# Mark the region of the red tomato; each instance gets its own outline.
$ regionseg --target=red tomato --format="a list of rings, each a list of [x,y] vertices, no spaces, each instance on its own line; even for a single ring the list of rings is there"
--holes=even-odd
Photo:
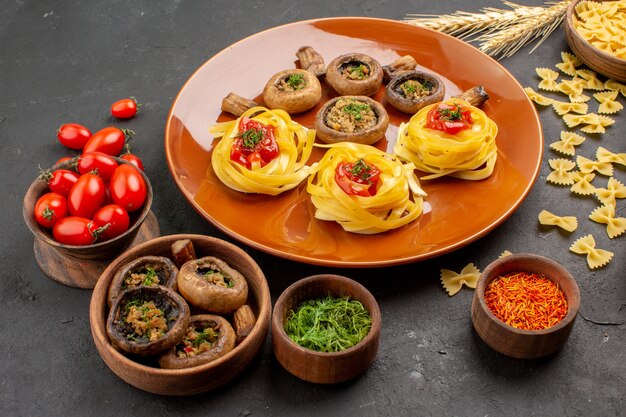
[[[85,152],[78,159],[77,167],[79,174],[84,174],[89,172],[96,173],[105,181],[111,180],[110,179],[118,165],[117,161],[111,156],[101,152]]]
[[[144,171],[144,166],[141,159],[137,156],[131,153],[126,153],[122,155],[121,154],[121,159],[123,159],[129,162],[139,168],[140,170]]]
[[[66,198],[58,193],[51,192],[45,194],[39,198],[34,207],[34,215],[37,222],[43,227],[50,228],[54,226],[58,221],[67,216],[68,212],[68,206]]]
[[[84,153],[91,152],[101,152],[113,156],[117,156],[121,153],[128,135],[129,139],[134,133],[132,130],[122,129],[116,127],[110,126],[104,128],[93,134],[90,140],[88,141],[83,150]]]
[[[73,216],[68,216],[57,222],[53,228],[53,236],[59,243],[71,245],[88,245],[93,243],[97,240],[99,230],[96,224],[88,218]]]
[[[86,144],[92,136],[92,132],[83,125],[70,123],[61,125],[57,131],[57,137],[61,144],[69,148],[77,150],[81,150]]]
[[[456,103],[451,104],[445,103],[440,103],[428,111],[427,118],[426,127],[442,131],[453,135],[462,130],[469,129],[473,123],[470,110],[463,107]]]
[[[375,166],[366,162],[362,159],[359,159],[356,163],[344,162],[337,165],[335,175],[335,180],[342,190],[347,194],[367,197],[375,195],[377,191],[377,186],[380,181],[380,170]]]
[[[88,218],[92,218],[94,214],[103,204],[105,197],[105,188],[103,180],[97,175],[91,173],[87,173],[80,176],[78,180],[71,190],[68,196],[68,205],[69,211],[72,216],[76,216]]]
[[[264,166],[279,155],[279,150],[274,135],[275,129],[273,125],[266,125],[248,118],[244,118],[240,121],[239,130],[240,133],[233,143],[230,156],[230,159],[245,166],[249,169],[253,167],[260,167]]]
[[[120,164],[113,174],[110,183],[110,190],[111,196],[114,202],[130,212],[140,209],[145,201],[147,194],[147,185],[140,172],[135,166],[128,164]]]
[[[66,169],[58,169],[51,173],[43,170],[39,178],[46,181],[51,191],[62,195],[66,197],[73,186],[77,181],[80,175],[74,171]]]
[[[133,97],[122,99],[112,104],[111,109],[111,113],[114,117],[119,118],[126,119],[134,117],[137,113],[138,109],[141,105],[137,103],[137,100]]]
[[[112,204],[101,207],[94,215],[93,218],[94,223],[99,227],[104,228],[100,236],[100,240],[108,240],[120,235],[129,229],[130,219],[127,211],[117,204]]]

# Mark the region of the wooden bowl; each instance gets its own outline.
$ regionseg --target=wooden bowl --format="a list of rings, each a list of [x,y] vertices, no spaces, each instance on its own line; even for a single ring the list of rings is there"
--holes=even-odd
[[[261,349],[268,333],[271,313],[271,302],[269,288],[263,272],[252,258],[237,246],[216,238],[199,235],[171,235],[157,238],[138,245],[123,253],[108,266],[98,281],[91,298],[89,316],[93,340],[100,355],[109,368],[121,379],[142,390],[157,394],[177,396],[192,395],[214,389],[228,382],[244,371]],[[222,259],[245,276],[249,286],[248,302],[256,315],[257,320],[250,334],[230,352],[219,358],[206,364],[186,369],[159,369],[156,359],[152,362],[126,356],[114,348],[107,336],[106,323],[108,312],[107,297],[108,287],[118,269],[135,258],[148,255],[171,256],[171,245],[179,239],[190,239],[193,243],[198,257],[209,255]]]
[[[366,371],[375,359],[378,350],[381,325],[381,319],[380,310],[374,297],[365,287],[353,280],[342,276],[329,274],[321,274],[308,277],[298,281],[287,288],[281,295],[275,305],[272,317],[272,340],[274,353],[280,364],[293,375],[306,381],[324,384],[343,382],[354,378]],[[372,326],[367,336],[356,345],[341,352],[318,352],[300,346],[291,340],[285,330],[284,326],[290,312],[306,300],[325,297],[329,295],[335,297],[343,297],[347,296],[361,302],[370,313],[372,320]]]
[[[129,229],[124,233],[110,240],[82,246],[61,244],[54,239],[51,230],[41,227],[34,218],[33,211],[34,205],[41,196],[50,191],[45,180],[35,179],[25,194],[23,202],[23,217],[28,227],[35,236],[35,254],[37,261],[44,272],[52,278],[66,285],[83,288],[93,288],[97,279],[104,268],[102,262],[107,263],[131,245],[142,235],[150,237],[158,236],[159,232],[158,222],[150,210],[153,199],[153,191],[149,180],[143,171],[139,170],[147,185],[147,196],[142,209],[129,213],[131,223]],[[58,169],[71,169],[71,160],[54,165],[46,170],[52,172]],[[118,164],[130,164],[128,161],[115,157]],[[149,227],[142,228],[145,219],[149,219]]]
[[[474,328],[483,341],[497,351],[505,355],[522,359],[531,359],[538,358],[552,354],[561,348],[567,340],[573,326],[580,304],[580,293],[577,283],[568,271],[555,261],[538,255],[528,254],[513,254],[494,261],[483,271],[477,284],[471,308],[471,315]],[[541,274],[557,283],[566,296],[568,304],[568,311],[565,317],[557,324],[549,328],[541,330],[521,330],[504,323],[493,314],[485,302],[484,295],[488,285],[496,278],[511,272],[525,272]]]
[[[609,78],[624,82],[626,81],[626,60],[618,58],[612,55],[597,49],[579,35],[573,25],[573,19],[576,14],[575,7],[582,0],[574,0],[569,5],[566,13],[565,30],[566,38],[569,46],[578,58],[590,68],[599,73]],[[597,0],[601,2],[604,0]]]

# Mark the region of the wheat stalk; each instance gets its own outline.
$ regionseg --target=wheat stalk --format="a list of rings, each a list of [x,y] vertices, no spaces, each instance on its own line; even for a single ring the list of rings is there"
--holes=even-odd
[[[406,23],[431,29],[450,34],[463,39],[477,35],[472,41],[481,42],[480,49],[492,56],[500,55],[500,58],[511,56],[522,47],[539,36],[543,37],[535,47],[540,45],[543,41],[562,21],[567,7],[571,0],[564,0],[555,3],[551,2],[545,3],[551,7],[525,6],[503,0],[503,4],[511,8],[511,10],[494,8],[490,7],[481,9],[481,13],[472,13],[460,11],[442,16],[423,14],[409,14],[405,19]]]

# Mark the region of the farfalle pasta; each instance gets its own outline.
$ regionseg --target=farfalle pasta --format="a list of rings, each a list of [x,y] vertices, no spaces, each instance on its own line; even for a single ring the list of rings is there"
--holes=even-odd
[[[480,276],[480,271],[472,262],[464,267],[460,273],[446,269],[440,269],[440,279],[443,286],[449,296],[453,296],[465,285],[470,288],[476,288],[477,282]]]
[[[571,172],[571,177],[575,183],[569,188],[573,193],[585,196],[594,194],[596,188],[591,182],[595,177],[595,173],[582,173],[578,171]]]
[[[593,90],[603,90],[605,87],[604,83],[599,79],[598,80],[597,74],[593,71],[586,69],[581,69],[576,71],[576,75],[586,81],[584,89]]]
[[[468,180],[480,180],[488,177],[492,174],[497,158],[496,136],[499,128],[483,111],[463,100],[451,99],[444,102],[432,104],[421,109],[407,122],[400,125],[393,153],[413,163],[417,169],[431,174],[421,179],[433,179],[447,175]]]
[[[559,75],[556,71],[546,68],[536,68],[536,73],[541,79],[540,83],[538,84],[538,88],[547,91],[560,91],[559,84],[557,81]]]
[[[608,179],[607,188],[596,188],[594,192],[596,196],[603,204],[607,205],[611,205],[615,206],[617,198],[621,199],[626,198],[626,186],[619,181],[612,177]]]
[[[613,175],[613,167],[610,162],[600,161],[595,161],[580,155],[576,157],[576,163],[581,173],[590,173],[594,171],[606,176],[610,176]]]
[[[217,124],[210,128],[210,132],[221,139],[212,151],[212,167],[219,179],[231,189],[242,192],[276,195],[295,187],[308,177],[310,168],[306,163],[310,156],[315,138],[315,131],[306,128],[291,119],[288,113],[282,110],[272,110],[262,107],[253,107],[245,112],[236,120]]]
[[[593,94],[593,96],[600,104],[598,108],[598,113],[609,114],[614,114],[623,109],[623,105],[619,102],[617,100],[618,91],[604,91],[597,93]]]
[[[568,52],[561,52],[562,62],[556,64],[555,66],[564,73],[571,76],[576,76],[577,72],[576,68],[582,65],[582,61],[575,55]]]
[[[572,174],[570,171],[576,167],[576,163],[572,161],[561,158],[556,159],[549,159],[548,162],[553,171],[549,173],[546,179],[549,182],[559,185],[570,185],[574,183],[572,178]]]
[[[615,218],[615,206],[611,204],[607,205],[604,205],[595,209],[588,217],[593,221],[599,223],[606,224],[606,231],[609,238],[614,238],[623,234],[626,230],[626,218],[620,217]]]
[[[614,255],[612,252],[602,249],[597,249],[595,240],[591,234],[588,234],[576,240],[570,247],[570,251],[582,255],[586,255],[587,263],[592,270],[604,266],[610,262]]]
[[[535,102],[537,104],[544,106],[552,105],[555,100],[553,99],[540,94],[535,91],[530,87],[525,87],[524,90],[531,101]]]
[[[603,162],[616,163],[623,166],[626,166],[626,153],[614,153],[603,147],[598,147],[596,153],[596,157],[598,161]]]
[[[551,105],[558,115],[562,116],[568,113],[572,112],[580,114],[586,114],[588,111],[588,104],[581,102],[576,103],[572,102],[564,102],[553,100]]]
[[[550,226],[557,226],[569,232],[572,232],[576,230],[578,226],[578,222],[576,216],[559,216],[552,213],[546,210],[542,210],[538,216],[539,223],[543,225]]]
[[[608,89],[609,90],[615,90],[620,92],[622,96],[626,97],[626,84],[623,84],[613,79],[607,79],[604,84],[604,88]]]
[[[580,1],[575,8],[576,13],[572,17],[572,23],[574,28],[583,39],[596,48],[604,52],[623,59],[626,55],[626,36],[624,33],[624,6],[623,2],[615,1],[605,1],[601,2],[591,1]]]
[[[560,153],[570,156],[575,156],[575,146],[579,146],[585,141],[585,137],[570,131],[561,131],[560,136],[560,140],[550,144],[550,148]]]
[[[320,161],[312,165],[307,189],[315,209],[315,218],[326,221],[336,221],[345,231],[363,234],[375,234],[398,228],[408,224],[420,216],[423,209],[423,198],[427,195],[422,189],[414,172],[415,168],[412,163],[404,163],[397,157],[386,153],[372,146],[346,142],[330,145],[319,145],[329,149]]]

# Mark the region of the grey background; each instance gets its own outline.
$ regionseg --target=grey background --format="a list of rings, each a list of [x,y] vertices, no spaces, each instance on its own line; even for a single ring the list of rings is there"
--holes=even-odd
[[[68,152],[55,140],[55,129],[64,122],[79,121],[94,128],[115,122],[107,115],[110,103],[124,96],[137,96],[144,105],[140,117],[118,125],[138,132],[133,150],[142,157],[155,191],[153,208],[159,219],[162,234],[193,232],[229,239],[201,218],[184,200],[167,170],[163,149],[163,132],[168,109],[185,80],[206,60],[230,44],[263,29],[295,21],[328,16],[370,16],[400,20],[408,13],[449,13],[457,10],[478,11],[481,6],[501,7],[498,1],[297,1],[0,1],[0,142],[2,146],[0,193],[2,268],[0,282],[0,416],[140,416],[240,415],[244,416],[425,415],[493,416],[500,415],[623,416],[626,368],[624,359],[626,307],[625,237],[609,240],[602,226],[585,219],[598,203],[592,198],[575,198],[567,188],[546,184],[547,159],[559,156],[548,148],[565,126],[550,108],[539,110],[545,135],[544,161],[537,183],[520,209],[492,233],[461,250],[424,262],[388,268],[344,270],[295,263],[245,248],[264,269],[274,300],[292,282],[307,275],[323,272],[341,273],[361,281],[378,299],[384,318],[379,355],[369,372],[352,382],[328,387],[305,383],[286,373],[272,356],[270,336],[258,358],[243,375],[219,390],[188,398],[161,397],[137,390],[116,377],[101,360],[92,342],[88,319],[89,291],[65,287],[45,277],[33,258],[33,237],[22,221],[22,196],[37,173],[37,165],[48,166]],[[449,298],[439,283],[440,268],[458,270],[471,261],[483,269],[504,250],[544,254],[562,263],[577,278],[582,294],[581,315],[590,320],[621,325],[599,325],[579,316],[566,347],[553,357],[534,361],[513,360],[490,350],[473,331],[470,318],[471,289]],[[554,67],[567,45],[560,29],[530,56],[528,47],[501,63],[525,86],[537,86],[534,67]],[[595,236],[598,246],[616,252],[609,266],[591,272],[583,259],[567,250],[574,238],[589,233]],[[587,140],[577,152],[592,158],[599,144],[615,152],[626,152],[623,111],[605,135]],[[538,227],[537,214],[541,209],[578,215],[580,225],[574,236]],[[624,182],[624,168],[616,168],[615,177]],[[624,201],[618,201],[618,215],[624,215]],[[594,183],[605,186],[606,178],[598,178]],[[541,1],[523,1],[531,5],[541,5]]]

